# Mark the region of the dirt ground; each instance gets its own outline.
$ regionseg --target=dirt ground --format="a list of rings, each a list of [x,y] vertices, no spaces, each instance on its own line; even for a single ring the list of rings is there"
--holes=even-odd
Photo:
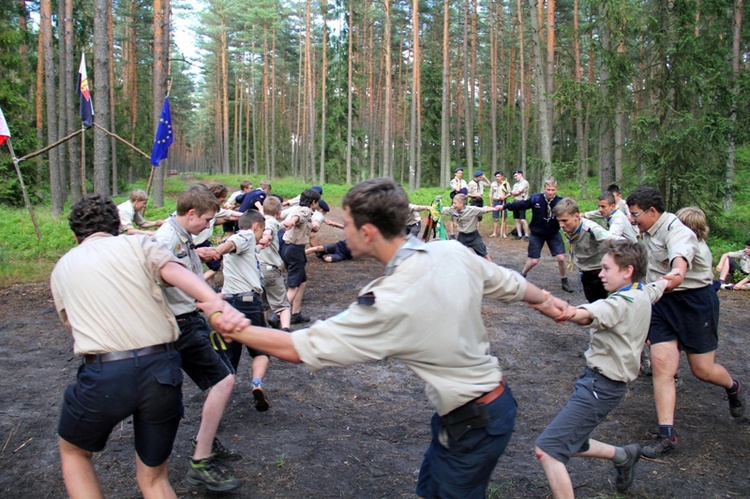
[[[224,443],[241,451],[245,458],[232,466],[243,485],[224,496],[269,498],[306,497],[384,498],[413,497],[421,459],[429,438],[430,409],[420,380],[400,363],[390,361],[311,373],[304,367],[273,360],[265,382],[272,409],[262,414],[253,410],[248,357],[241,361],[237,384],[218,435]],[[21,285],[0,291],[0,497],[65,497],[57,446],[56,426],[64,387],[73,381],[80,361],[72,354],[72,341],[57,319],[48,285]],[[533,441],[565,403],[583,366],[588,333],[579,326],[558,325],[521,304],[506,305],[487,299],[481,309],[491,338],[493,353],[498,356],[519,405],[514,436],[493,474],[489,497],[551,497],[544,475],[533,454]],[[683,358],[681,370],[686,383],[678,396],[677,426],[680,450],[658,461],[642,460],[636,468],[636,480],[627,494],[632,497],[747,497],[750,492],[750,424],[731,420],[723,390],[696,381]],[[331,264],[312,258],[309,264],[309,284],[303,310],[315,319],[327,318],[345,308],[363,285],[383,271],[376,262],[361,260]],[[650,378],[642,377],[632,383],[623,402],[594,433],[594,437],[612,443],[648,442],[656,425]],[[738,378],[750,384],[750,345],[746,326],[750,293],[721,291],[721,343],[717,358]],[[140,496],[135,477],[131,422],[126,420],[115,430],[105,450],[94,458],[107,497],[127,498]],[[185,481],[191,438],[196,432],[204,396],[186,376],[184,388],[185,413],[170,462],[170,477],[179,497],[217,496]],[[614,497],[614,472],[610,462],[574,459],[569,468],[578,497]],[[526,257],[526,244],[521,241],[489,239],[490,225],[486,219],[482,229],[494,262],[520,271]],[[530,274],[530,281],[561,295],[555,261],[547,255]],[[339,231],[325,226],[319,237],[325,243],[339,238]],[[565,297],[577,304],[585,301],[581,290]]]

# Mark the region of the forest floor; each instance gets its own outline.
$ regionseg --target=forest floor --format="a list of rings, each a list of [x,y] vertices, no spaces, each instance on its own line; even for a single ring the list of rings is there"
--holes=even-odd
[[[429,440],[429,419],[433,412],[423,392],[423,383],[399,362],[389,361],[311,373],[303,366],[273,361],[264,382],[272,408],[263,414],[253,410],[248,357],[240,363],[237,383],[218,434],[223,443],[240,451],[245,459],[231,464],[242,486],[223,496],[268,498],[305,497],[379,498],[413,497],[422,455]],[[80,362],[72,353],[72,342],[56,315],[48,285],[36,284],[0,289],[0,440],[0,497],[65,497],[57,445],[56,427],[64,388],[73,381]],[[572,325],[558,325],[519,303],[509,305],[486,299],[481,310],[490,335],[492,351],[498,358],[519,405],[514,435],[493,476],[488,495],[495,498],[550,497],[546,479],[533,453],[533,442],[566,402],[584,365],[583,353],[588,343],[587,329]],[[747,497],[750,486],[750,423],[731,419],[723,390],[697,381],[690,373],[683,356],[681,369],[685,382],[678,396],[676,426],[679,437],[679,450],[658,460],[641,460],[636,469],[636,478],[627,495],[631,497]],[[303,310],[315,320],[330,317],[348,306],[362,286],[383,272],[375,261],[361,260],[329,264],[312,257],[308,265],[309,283]],[[650,377],[641,377],[632,383],[623,402],[594,433],[595,438],[616,444],[649,441],[656,424]],[[721,311],[719,361],[750,387],[750,344],[747,340],[748,293],[720,291]],[[137,498],[131,421],[127,420],[115,429],[105,450],[94,457],[106,497]],[[171,481],[179,497],[218,497],[185,481],[191,438],[197,431],[204,396],[186,376],[184,388],[185,411],[169,466]],[[568,467],[578,497],[616,497],[612,464],[605,461],[573,459]],[[494,262],[520,271],[526,258],[526,242],[485,238]],[[528,280],[578,304],[585,301],[581,290],[569,296],[560,291],[556,262],[545,253],[539,266],[531,272]],[[341,233],[325,226],[318,239],[333,242]],[[489,234],[490,221],[485,221],[481,232]]]

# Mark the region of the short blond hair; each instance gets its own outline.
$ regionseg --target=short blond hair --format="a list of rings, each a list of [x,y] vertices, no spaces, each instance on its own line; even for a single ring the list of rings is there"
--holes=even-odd
[[[547,187],[545,186],[557,187],[558,184],[556,179],[554,177],[550,177],[544,180],[544,186]]]
[[[148,196],[146,192],[141,189],[135,189],[130,192],[129,198],[131,202],[142,201],[146,201],[148,200]]]

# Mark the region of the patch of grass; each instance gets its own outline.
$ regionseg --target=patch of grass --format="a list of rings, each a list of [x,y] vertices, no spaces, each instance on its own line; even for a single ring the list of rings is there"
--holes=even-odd
[[[286,456],[284,453],[280,453],[274,460],[274,465],[278,468],[283,468],[286,464]]]

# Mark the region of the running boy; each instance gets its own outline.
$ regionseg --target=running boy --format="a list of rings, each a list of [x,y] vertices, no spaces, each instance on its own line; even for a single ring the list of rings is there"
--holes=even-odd
[[[321,226],[316,222],[312,220],[313,211],[317,209],[320,195],[316,190],[307,189],[301,193],[299,205],[293,207],[282,225],[285,230],[283,238],[284,242],[281,254],[287,269],[287,299],[292,307],[291,325],[309,322],[309,317],[303,316],[300,310],[305,288],[307,283],[305,246],[309,243],[311,232],[317,232]]]
[[[647,266],[646,250],[640,244],[619,240],[610,240],[603,258],[600,276],[606,290],[611,293],[608,298],[575,307],[570,306],[561,318],[583,325],[590,325],[597,330],[592,334],[589,348],[585,353],[586,367],[576,383],[574,392],[567,404],[537,439],[535,446],[536,455],[542,465],[555,498],[574,498],[574,490],[565,465],[572,456],[608,459],[614,462],[616,472],[616,490],[622,493],[632,484],[635,464],[640,460],[641,449],[638,443],[618,447],[589,438],[591,433],[620,402],[626,393],[628,383],[638,376],[641,350],[648,332],[652,304],[660,298],[667,285],[666,278],[645,286],[638,282],[645,277]]]
[[[201,484],[214,491],[224,491],[236,488],[240,482],[218,461],[242,457],[236,452],[226,448],[215,438],[221,418],[232,391],[235,377],[231,363],[223,351],[214,350],[209,337],[212,329],[202,314],[198,311],[193,298],[177,288],[166,288],[163,293],[168,307],[175,317],[181,333],[175,345],[182,358],[182,368],[202,391],[210,389],[204,403],[200,427],[197,435],[193,440],[195,447],[193,455],[189,460],[188,481],[194,484]],[[176,214],[168,219],[154,235],[155,239],[166,246],[172,254],[198,276],[203,277],[202,262],[192,243],[192,236],[208,228],[220,206],[217,199],[203,184],[195,184],[185,189],[178,198]]]
[[[284,263],[281,257],[279,249],[279,225],[278,218],[281,208],[281,202],[278,198],[271,196],[264,201],[263,206],[265,217],[265,231],[270,237],[269,245],[261,249],[258,254],[258,260],[260,264],[264,296],[269,308],[273,315],[269,316],[269,324],[275,315],[274,327],[279,327],[285,331],[290,331],[291,307],[287,298],[287,290],[282,272],[284,267]]]
[[[598,210],[586,212],[583,216],[588,219],[597,219],[604,218],[607,230],[614,236],[623,238],[634,243],[638,240],[637,232],[630,222],[627,215],[617,205],[616,199],[613,193],[609,191],[603,191],[598,198]]]
[[[568,241],[570,256],[569,268],[572,270],[574,264],[579,269],[584,295],[589,302],[607,298],[608,294],[599,276],[602,268],[602,259],[604,255],[605,241],[614,237],[598,224],[581,217],[577,203],[572,198],[564,198],[554,207],[554,213]]]
[[[478,229],[478,224],[480,216],[484,213],[492,211],[497,211],[502,207],[484,207],[466,206],[467,196],[464,194],[456,194],[453,199],[452,206],[443,208],[442,215],[450,215],[452,220],[457,227],[458,233],[458,241],[471,249],[478,255],[491,261],[486,246],[483,241]]]
[[[261,274],[256,254],[256,245],[269,245],[271,234],[264,234],[265,224],[265,217],[258,210],[248,210],[239,218],[238,225],[240,230],[216,248],[219,254],[224,256],[224,282],[222,293],[229,304],[244,314],[253,324],[265,326],[261,296],[262,292]],[[248,352],[252,359],[252,379],[251,388],[256,410],[263,412],[270,407],[261,383],[268,367],[269,359],[267,355],[248,347]],[[242,345],[233,341],[228,346],[227,355],[236,373],[242,353]]]
[[[164,220],[146,221],[141,213],[147,203],[148,197],[145,191],[138,189],[134,189],[129,196],[129,200],[124,202],[117,206],[120,221],[120,225],[119,229],[120,233],[131,235],[134,234],[143,234],[151,236],[153,232],[136,229],[134,225],[142,229],[156,227],[160,227],[164,222]]]

